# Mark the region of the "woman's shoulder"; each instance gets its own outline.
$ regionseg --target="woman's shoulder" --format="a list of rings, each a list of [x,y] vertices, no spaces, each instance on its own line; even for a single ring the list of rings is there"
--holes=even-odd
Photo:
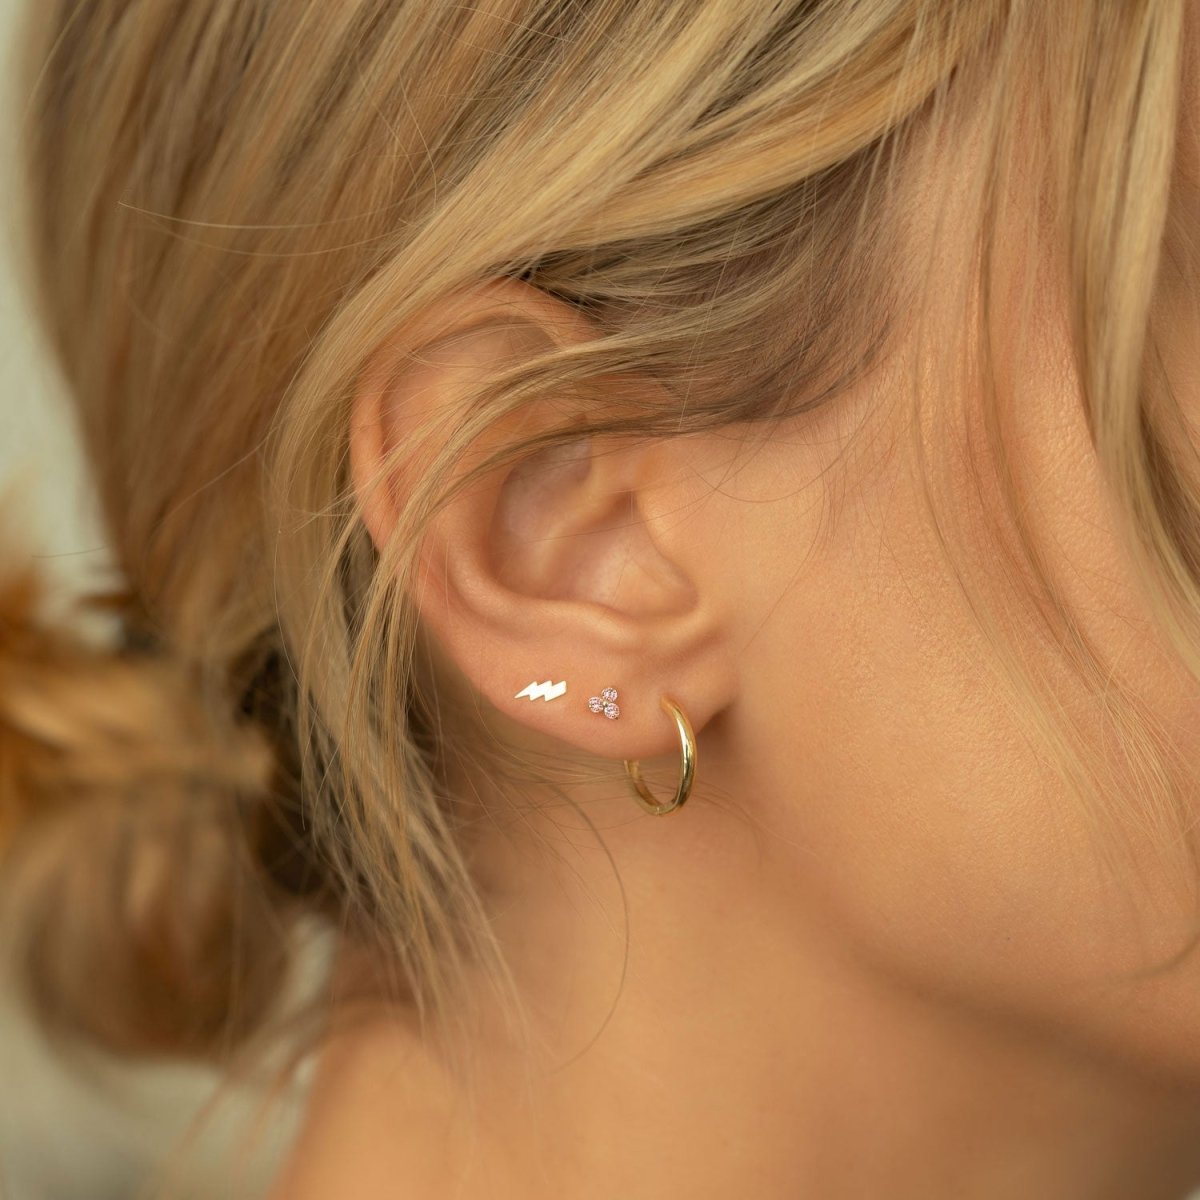
[[[329,1037],[319,1050],[305,1111],[296,1135],[266,1200],[325,1200],[338,1196],[353,1196],[357,1200],[423,1199],[445,1196],[455,1163],[461,1162],[463,1130],[443,1070],[405,1023],[381,1019]]]

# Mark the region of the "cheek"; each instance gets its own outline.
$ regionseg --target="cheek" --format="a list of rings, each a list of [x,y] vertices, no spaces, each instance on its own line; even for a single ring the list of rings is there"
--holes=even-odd
[[[891,457],[861,464],[827,536],[817,536],[813,506],[798,494],[776,506],[771,536],[788,549],[764,590],[778,602],[746,653],[749,676],[761,679],[760,703],[750,700],[743,730],[761,794],[773,798],[764,816],[782,875],[807,913],[816,911],[842,945],[877,969],[960,1002],[1074,1033],[1111,1051],[1179,1065],[1179,1039],[1200,1036],[1200,970],[1193,959],[1151,982],[1120,983],[1121,973],[1142,969],[1179,951],[1196,924],[1190,857],[1168,854],[1131,812],[1119,832],[1093,820],[1056,768],[1054,747],[1019,717],[1032,703],[1008,686],[941,551],[921,493],[919,467],[900,441]],[[1119,677],[1184,744],[1199,745],[1197,690],[1175,671],[1147,627],[1113,537],[1079,431],[1057,428],[1026,461],[1023,488],[1038,498],[1036,535],[1077,550],[1059,582],[1102,652],[1128,667]],[[1029,611],[1004,599],[1013,586],[986,552],[992,534],[970,514],[967,477],[944,477],[934,503],[956,505],[955,544],[965,539],[965,555],[984,602],[1006,611],[1003,630],[1024,663],[1050,681],[1054,695],[1085,732],[1084,756],[1105,762],[1120,783],[1126,755],[1106,732],[1106,699],[1080,682]]]

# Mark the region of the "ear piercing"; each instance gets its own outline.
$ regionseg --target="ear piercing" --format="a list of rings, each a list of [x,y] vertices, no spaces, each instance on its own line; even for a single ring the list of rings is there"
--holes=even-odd
[[[598,696],[591,696],[588,701],[588,708],[595,713],[602,713],[606,718],[615,719],[620,716],[620,709],[616,702],[618,695],[617,689],[610,687],[605,687]]]
[[[540,682],[532,682],[513,697],[517,698],[542,699],[547,702],[564,694],[567,686],[565,680],[555,684],[548,680]],[[617,719],[620,714],[620,709],[616,702],[618,695],[617,689],[610,686],[603,688],[599,695],[590,697],[587,704],[591,712],[601,714],[610,719]]]
[[[638,761],[624,760],[624,766],[634,798],[643,809],[654,815],[664,815],[680,808],[689,796],[695,775],[697,752],[696,741],[689,720],[679,704],[666,694],[660,696],[660,706],[676,726],[680,743],[680,766],[679,777],[674,796],[667,803],[659,803],[642,778]]]
[[[547,702],[565,693],[567,685],[565,681],[553,684],[548,680],[540,683],[532,682],[513,698],[527,697],[531,699],[543,698]]]
[[[690,794],[695,772],[697,752],[695,737],[687,717],[678,703],[668,696],[662,694],[659,705],[674,723],[680,739],[680,772],[675,794],[671,800],[665,803],[658,802],[642,778],[638,761],[624,760],[624,767],[635,798],[641,807],[655,815],[664,815],[681,807]],[[616,720],[620,714],[617,689],[609,686],[588,699],[588,707],[591,712]],[[542,699],[547,702],[564,694],[567,686],[565,680],[555,683],[548,680],[529,684],[513,698]]]

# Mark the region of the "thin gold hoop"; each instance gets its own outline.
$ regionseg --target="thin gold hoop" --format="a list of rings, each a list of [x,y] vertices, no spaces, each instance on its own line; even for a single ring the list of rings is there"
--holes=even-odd
[[[690,794],[696,766],[697,750],[695,738],[690,724],[680,705],[664,694],[660,701],[661,707],[675,723],[679,732],[681,747],[681,766],[680,777],[674,797],[667,803],[659,803],[641,777],[639,761],[624,760],[624,766],[635,798],[644,809],[653,815],[665,815],[682,807]]]

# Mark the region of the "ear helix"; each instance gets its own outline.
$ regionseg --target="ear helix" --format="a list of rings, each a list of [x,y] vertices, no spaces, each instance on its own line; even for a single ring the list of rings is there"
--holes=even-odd
[[[697,754],[696,742],[690,723],[680,705],[669,696],[661,695],[660,706],[675,725],[680,739],[680,775],[675,794],[670,801],[663,803],[657,801],[641,777],[639,761],[624,760],[624,766],[632,792],[640,806],[654,815],[664,815],[683,806],[691,791],[695,773]],[[589,711],[613,720],[619,718],[621,709],[616,702],[619,694],[615,687],[607,686],[587,700]],[[513,698],[542,699],[545,703],[563,696],[567,689],[566,680],[556,683],[546,680],[542,682],[531,682]]]

